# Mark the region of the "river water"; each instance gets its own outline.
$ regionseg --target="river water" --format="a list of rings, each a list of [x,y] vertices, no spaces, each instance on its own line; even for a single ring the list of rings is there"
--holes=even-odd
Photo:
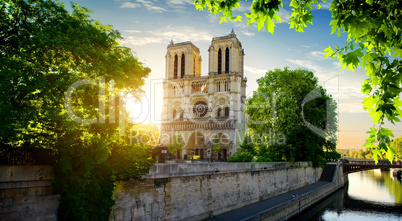
[[[386,172],[378,170],[372,170],[348,174],[349,184],[319,203],[298,216],[293,220],[323,220],[327,221],[338,220],[343,220],[347,221],[352,220],[362,220],[366,221],[377,220],[395,220],[402,221],[402,183],[392,176],[391,172]]]

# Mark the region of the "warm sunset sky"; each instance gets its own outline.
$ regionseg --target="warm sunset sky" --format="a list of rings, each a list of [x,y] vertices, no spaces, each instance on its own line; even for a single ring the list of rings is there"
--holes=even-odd
[[[245,75],[248,79],[247,88],[247,94],[250,95],[257,87],[256,79],[262,77],[267,70],[288,66],[292,69],[299,68],[304,68],[314,72],[323,86],[338,100],[339,114],[339,137],[338,148],[348,148],[352,149],[361,148],[366,137],[365,133],[372,125],[372,121],[362,107],[363,96],[359,88],[366,76],[363,69],[359,69],[354,72],[346,70],[341,70],[337,60],[323,59],[323,50],[328,46],[344,46],[345,36],[330,35],[331,29],[329,25],[331,15],[328,9],[330,3],[322,4],[322,8],[313,12],[314,24],[305,29],[305,33],[297,33],[287,24],[291,11],[288,7],[290,0],[284,0],[285,9],[281,10],[282,23],[277,25],[273,36],[265,30],[258,32],[256,26],[247,26],[246,22],[240,23],[230,22],[219,24],[219,17],[211,14],[207,11],[197,11],[190,0],[169,0],[165,1],[149,0],[76,0],[74,2],[87,7],[93,11],[92,18],[98,20],[102,23],[111,25],[121,33],[124,38],[123,45],[131,48],[139,59],[152,70],[144,89],[147,93],[143,102],[145,108],[148,101],[151,109],[144,108],[141,114],[140,104],[135,108],[137,121],[143,121],[154,124],[159,124],[162,101],[162,83],[165,73],[165,56],[167,46],[171,39],[176,43],[186,41],[191,41],[200,49],[202,58],[202,75],[207,75],[208,67],[208,47],[213,37],[228,35],[233,28],[245,51]],[[396,126],[390,126],[394,131],[395,137],[402,136],[402,123]],[[248,11],[247,6],[252,1],[248,1],[233,13],[240,14]],[[64,1],[69,9],[69,1]]]

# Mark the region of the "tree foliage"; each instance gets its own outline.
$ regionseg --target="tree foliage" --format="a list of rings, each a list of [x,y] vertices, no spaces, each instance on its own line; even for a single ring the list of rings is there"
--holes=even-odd
[[[182,137],[180,133],[178,132],[174,135],[173,140],[173,142],[172,143],[168,145],[168,150],[170,153],[171,154],[176,155],[178,150],[179,151],[182,150],[184,146],[184,142]]]
[[[395,150],[395,154],[399,160],[402,159],[402,136],[396,139],[391,142],[391,147]]]
[[[255,146],[251,140],[252,139],[248,136],[245,136],[242,143],[234,156],[228,158],[228,162],[251,162],[253,159],[257,154],[257,152]]]
[[[363,108],[369,112],[374,121],[374,125],[368,133],[369,135],[364,146],[369,147],[373,152],[373,156],[375,160],[384,154],[392,162],[394,151],[390,145],[390,137],[393,137],[392,131],[382,127],[386,120],[392,123],[399,122],[402,117],[402,102],[401,98],[402,86],[402,66],[401,62],[402,48],[401,30],[402,22],[402,2],[398,0],[387,0],[383,1],[371,0],[332,0],[329,10],[332,14],[332,20],[329,24],[333,27],[331,34],[337,33],[339,37],[343,31],[347,33],[347,40],[344,47],[327,47],[325,57],[330,56],[338,59],[343,69],[347,67],[352,71],[359,66],[364,67],[368,77],[362,85],[362,93],[367,95],[363,103]],[[243,14],[248,18],[247,25],[256,23],[259,31],[265,26],[268,31],[273,34],[275,25],[274,21],[281,21],[278,13],[283,4],[282,0],[269,1],[259,0],[253,0],[250,8],[251,12]],[[289,26],[299,32],[303,32],[308,23],[312,24],[313,18],[312,13],[314,4],[320,9],[320,2],[327,2],[316,0],[291,0],[289,6],[292,10],[289,22]],[[242,15],[232,15],[234,9],[240,7],[241,0],[194,0],[196,9],[201,10],[207,8],[213,14],[221,14],[221,22],[229,20],[242,21]]]
[[[327,161],[336,161],[340,159],[341,158],[341,154],[336,151],[331,151],[329,152],[325,152],[325,157]]]
[[[330,96],[326,95],[326,91],[320,86],[318,86],[318,81],[312,72],[304,70],[290,70],[286,68],[284,70],[278,69],[267,72],[265,76],[257,80],[259,87],[252,97],[247,100],[246,109],[245,111],[248,117],[248,126],[251,136],[259,139],[257,143],[258,148],[268,153],[268,157],[273,160],[302,161],[312,161],[314,166],[324,166],[325,162],[324,147],[327,151],[335,151],[336,147],[336,134],[337,130],[336,107],[336,103]],[[315,133],[311,128],[316,126]],[[314,99],[306,99],[312,95]]]
[[[89,19],[89,9],[74,4],[71,15],[61,4],[48,0],[1,0],[0,11],[0,97],[0,116],[2,120],[2,126],[0,130],[0,143],[11,145],[15,148],[26,146],[53,149],[57,154],[55,189],[61,196],[58,214],[59,220],[108,220],[113,202],[112,194],[115,180],[133,178],[138,179],[150,169],[149,147],[136,143],[130,144],[127,134],[119,136],[119,123],[124,117],[124,103],[117,96],[129,93],[139,93],[150,70],[136,59],[129,48],[119,46],[120,34],[110,26],[101,25],[98,21]],[[76,88],[71,99],[65,99],[66,93],[70,86],[80,80],[95,81],[95,85],[86,85]],[[70,106],[78,117],[96,120],[91,124],[79,124],[69,117],[66,110]],[[102,111],[101,104],[109,104],[108,111]]]

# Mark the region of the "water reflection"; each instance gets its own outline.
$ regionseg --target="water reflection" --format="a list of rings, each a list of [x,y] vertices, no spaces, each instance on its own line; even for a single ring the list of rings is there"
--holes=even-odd
[[[378,170],[371,170],[367,171],[349,174],[349,184],[348,195],[354,198],[366,201],[377,202],[383,204],[388,204],[393,205],[398,204],[402,204],[402,183],[397,180],[393,180],[392,173]]]
[[[375,220],[402,220],[402,183],[399,181],[393,178],[390,172],[382,172],[378,170],[374,170],[370,171],[367,171],[349,174],[349,185],[338,191],[318,204],[314,207],[294,218],[293,220],[362,220],[366,221]]]

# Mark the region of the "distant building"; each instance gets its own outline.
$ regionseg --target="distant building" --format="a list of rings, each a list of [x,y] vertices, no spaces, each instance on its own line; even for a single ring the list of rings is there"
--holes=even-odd
[[[167,48],[165,80],[163,85],[164,90],[161,132],[161,143],[167,145],[173,142],[174,135],[180,133],[185,145],[182,151],[176,154],[181,158],[186,155],[188,159],[193,158],[207,159],[212,154],[221,160],[225,160],[229,157],[234,155],[244,134],[245,126],[245,117],[243,111],[245,100],[246,80],[243,75],[244,71],[244,51],[233,30],[229,35],[221,37],[214,37],[208,50],[209,54],[209,68],[207,76],[201,76],[201,58],[199,48],[190,42],[175,43],[171,41]],[[219,140],[220,151],[213,152],[214,146]]]

